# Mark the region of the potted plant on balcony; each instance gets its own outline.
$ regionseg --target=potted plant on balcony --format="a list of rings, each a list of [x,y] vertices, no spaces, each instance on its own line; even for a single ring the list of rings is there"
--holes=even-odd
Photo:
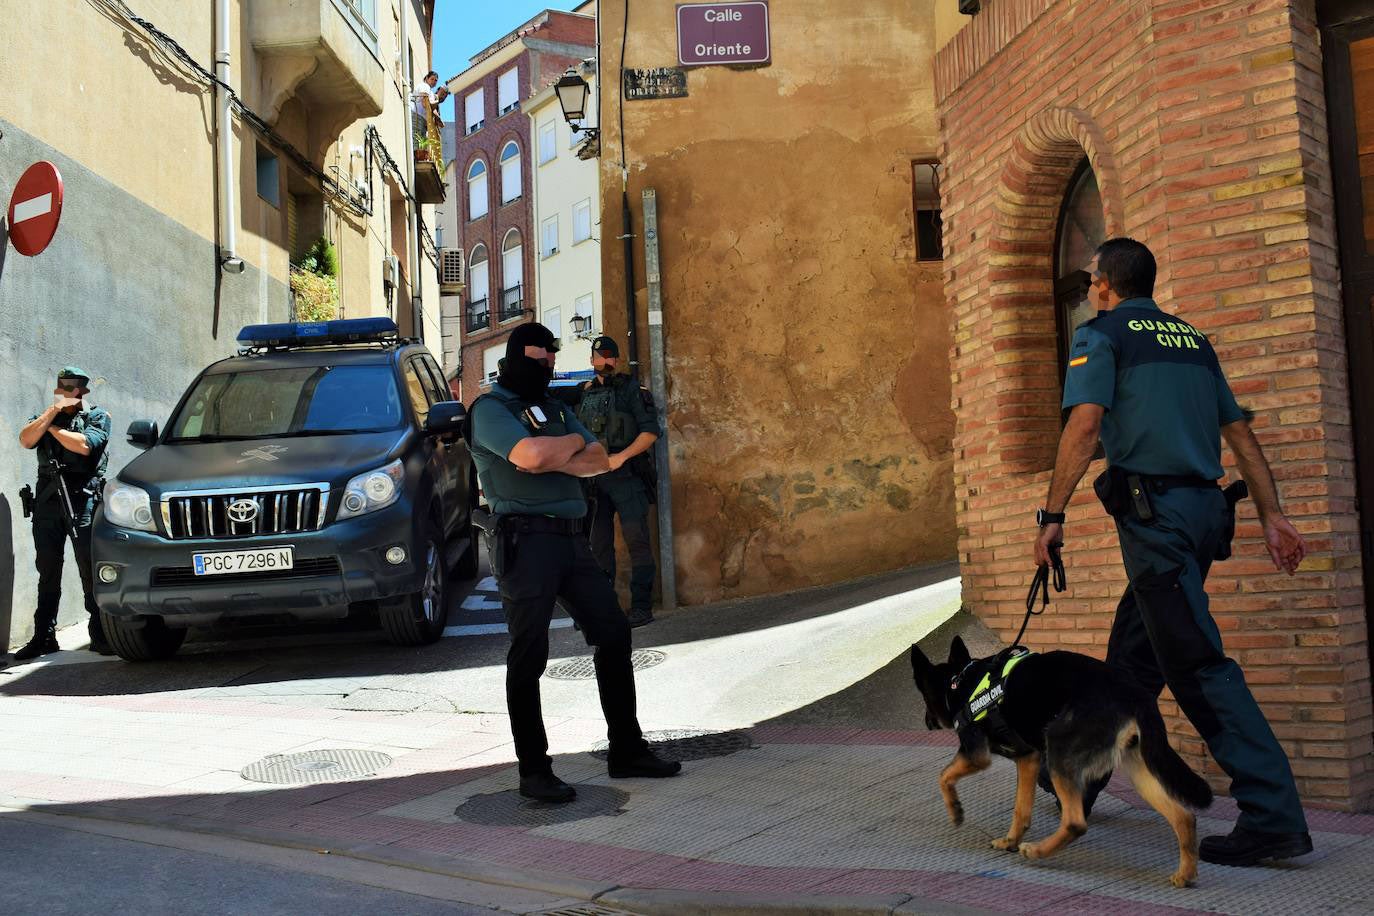
[[[440,139],[433,135],[427,135],[418,139],[415,150],[416,161],[432,161],[442,170],[443,165],[442,158],[442,147]]]
[[[337,317],[339,309],[338,266],[337,250],[331,242],[321,237],[312,246],[298,264],[292,266],[290,273],[290,284],[294,302],[294,320],[308,322],[326,321]]]

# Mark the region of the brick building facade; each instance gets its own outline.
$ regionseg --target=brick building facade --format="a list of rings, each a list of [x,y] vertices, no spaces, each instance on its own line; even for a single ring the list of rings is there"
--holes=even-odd
[[[1073,184],[1090,174],[1100,198],[1098,234],[1132,236],[1151,246],[1159,261],[1158,302],[1208,334],[1273,466],[1286,512],[1309,539],[1310,555],[1294,578],[1276,574],[1267,557],[1252,502],[1242,503],[1234,558],[1213,568],[1210,604],[1230,654],[1238,660],[1289,756],[1307,802],[1363,809],[1374,803],[1368,623],[1363,573],[1356,459],[1374,465],[1374,450],[1357,456],[1356,439],[1369,435],[1351,401],[1369,389],[1368,330],[1352,318],[1369,322],[1369,296],[1343,309],[1341,256],[1327,119],[1328,98],[1345,98],[1323,78],[1339,43],[1318,40],[1341,5],[1278,0],[985,0],[981,12],[950,32],[936,57],[936,90],[941,120],[946,295],[951,314],[956,502],[965,605],[1009,639],[1022,621],[1037,507],[1044,501],[1060,428],[1061,340],[1072,333],[1073,303],[1056,308],[1078,267],[1060,258],[1074,227],[1063,214]],[[1103,466],[1095,462],[1069,509],[1066,555],[1070,588],[1027,632],[1031,646],[1104,654],[1115,604],[1126,583],[1114,531],[1087,485]],[[1165,712],[1189,761],[1218,776],[1201,742],[1166,694]],[[1374,84],[1353,93],[1366,103],[1367,148],[1374,151]]]
[[[469,68],[446,82],[454,98],[455,143],[448,175],[451,238],[464,255],[466,289],[461,311],[461,398],[469,404],[481,393],[483,380],[492,367],[483,355],[503,346],[512,328],[538,313],[535,301],[535,258],[539,256],[539,243],[533,223],[532,164],[535,154],[530,123],[520,104],[559,78],[570,66],[595,55],[596,27],[594,15],[546,10],[475,56]],[[506,173],[518,172],[518,182]]]

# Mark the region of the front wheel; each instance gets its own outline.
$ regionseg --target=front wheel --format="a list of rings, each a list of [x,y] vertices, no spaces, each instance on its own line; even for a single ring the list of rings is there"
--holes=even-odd
[[[416,557],[425,569],[420,591],[384,601],[379,605],[379,617],[386,635],[393,644],[404,646],[415,646],[433,643],[441,637],[447,618],[443,540],[438,525],[432,522],[426,528],[421,550]]]
[[[116,617],[102,611],[101,620],[103,631],[108,642],[118,656],[127,661],[139,662],[163,659],[171,656],[179,649],[187,635],[187,629],[168,627],[162,618],[154,617],[135,618]]]

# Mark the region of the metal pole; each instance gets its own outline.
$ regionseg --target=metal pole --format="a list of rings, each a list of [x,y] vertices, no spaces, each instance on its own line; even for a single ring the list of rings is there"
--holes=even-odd
[[[403,113],[403,131],[405,139],[406,161],[405,168],[407,183],[411,193],[411,233],[414,245],[407,246],[407,274],[411,287],[412,328],[414,336],[423,343],[424,335],[422,308],[422,279],[419,275],[421,259],[420,214],[415,174],[413,75],[410,70],[411,57],[409,53],[408,32],[408,10],[403,3],[400,16],[400,46],[398,68],[401,72]],[[428,130],[428,123],[423,126]]]
[[[625,288],[627,323],[627,350],[630,362],[630,376],[637,381],[639,374],[639,363],[637,347],[634,264],[632,217],[627,187],[627,181],[623,176],[622,197],[622,233],[625,267]]]
[[[231,0],[216,0],[215,75],[224,85],[216,87],[218,106],[216,128],[219,149],[221,194],[224,220],[223,244],[220,253],[221,264],[228,259],[237,257],[236,244],[237,214],[232,123],[230,116],[230,93],[225,87],[231,85]]]
[[[650,387],[662,419],[660,438],[655,452],[658,475],[657,510],[659,537],[662,602],[665,610],[677,607],[674,545],[673,541],[671,473],[668,449],[668,433],[662,302],[655,189],[646,189],[642,192],[648,305],[647,315],[651,356]]]

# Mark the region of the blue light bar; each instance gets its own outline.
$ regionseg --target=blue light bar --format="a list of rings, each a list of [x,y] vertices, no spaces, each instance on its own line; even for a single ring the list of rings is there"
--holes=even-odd
[[[260,347],[281,348],[376,342],[398,337],[398,328],[393,320],[383,317],[340,319],[323,322],[297,322],[266,324],[245,326],[238,334],[237,341],[241,347]]]

